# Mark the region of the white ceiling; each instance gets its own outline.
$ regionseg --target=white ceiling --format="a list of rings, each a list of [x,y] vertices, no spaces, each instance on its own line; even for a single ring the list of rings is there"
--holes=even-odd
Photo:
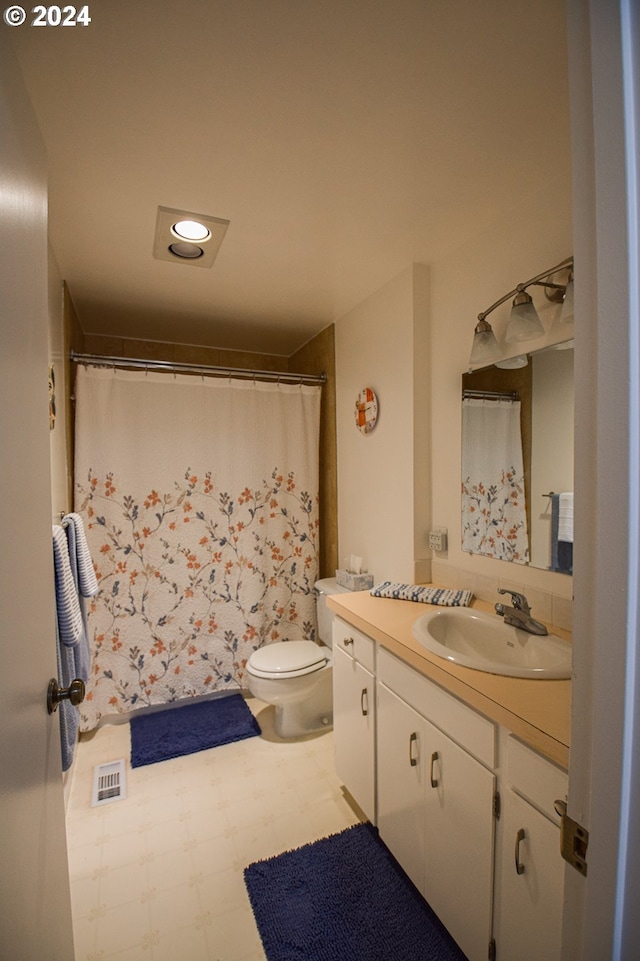
[[[289,354],[414,261],[430,263],[438,252],[453,250],[507,206],[540,189],[540,169],[549,170],[549,153],[566,151],[568,138],[563,0],[248,0],[89,0],[90,26],[14,28],[11,33],[48,150],[50,178],[50,237],[56,258],[86,332]],[[157,206],[180,208],[231,221],[214,266],[208,270],[152,258]]]

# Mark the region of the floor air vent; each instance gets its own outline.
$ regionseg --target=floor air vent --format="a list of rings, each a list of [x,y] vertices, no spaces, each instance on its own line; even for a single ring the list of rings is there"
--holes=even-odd
[[[126,797],[125,763],[124,758],[116,761],[98,765],[94,769],[92,800],[92,806],[96,806],[122,799]]]

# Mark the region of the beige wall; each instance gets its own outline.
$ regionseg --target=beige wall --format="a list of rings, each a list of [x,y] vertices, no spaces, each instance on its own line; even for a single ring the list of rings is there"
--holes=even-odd
[[[55,417],[54,426],[50,432],[52,519],[58,522],[60,515],[70,510],[69,491],[69,464],[67,454],[67,378],[63,307],[63,283],[55,257],[49,244],[48,255],[48,318],[49,364],[53,366],[55,382]]]
[[[333,324],[323,330],[289,358],[288,369],[293,372],[317,374],[324,371],[327,378],[322,394],[320,434],[320,538],[319,573],[321,577],[333,577],[338,564],[338,544],[337,525],[338,511],[337,488],[336,436],[335,355],[335,328]]]
[[[426,341],[428,329],[427,305],[428,273],[424,265],[412,265],[338,321],[336,328],[336,404],[339,514],[338,519],[338,548],[340,565],[349,554],[360,555],[377,582],[384,579],[411,581],[429,578],[426,543],[429,503],[427,460],[428,452],[428,357]],[[367,385],[375,391],[379,406],[379,421],[372,432],[365,435],[357,429],[354,416],[356,396]]]

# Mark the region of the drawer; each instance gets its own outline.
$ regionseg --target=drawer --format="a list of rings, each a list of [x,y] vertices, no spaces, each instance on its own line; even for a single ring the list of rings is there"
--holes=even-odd
[[[559,825],[559,819],[554,808],[554,801],[558,799],[567,800],[568,777],[565,771],[521,742],[513,735],[508,735],[506,751],[506,763],[507,779],[514,790]]]
[[[423,676],[381,647],[378,653],[377,678],[418,712],[485,765],[493,769],[496,764],[496,725],[491,721],[427,678]]]
[[[369,637],[338,617],[335,617],[333,623],[333,645],[345,651],[361,664],[373,673],[375,669],[375,642]]]

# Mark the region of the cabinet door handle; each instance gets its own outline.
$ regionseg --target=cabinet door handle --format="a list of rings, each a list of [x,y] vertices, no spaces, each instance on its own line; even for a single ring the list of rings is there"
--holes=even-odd
[[[417,766],[418,762],[418,757],[414,755],[413,750],[413,746],[418,740],[418,736],[416,732],[412,732],[410,736],[409,741],[409,758],[411,766]]]
[[[430,769],[430,782],[432,788],[437,788],[439,784],[438,779],[434,778],[434,767],[435,763],[439,760],[439,756],[438,752],[433,752],[431,756]]]
[[[368,693],[367,688],[363,688],[361,694],[361,709],[363,717],[368,715]]]
[[[525,867],[520,860],[520,844],[525,838],[525,830],[522,828],[517,831],[515,845],[515,859],[516,873],[521,876],[525,871]]]
[[[354,644],[354,638],[350,636],[348,637],[344,637],[343,640],[343,644],[346,648],[347,647]]]

